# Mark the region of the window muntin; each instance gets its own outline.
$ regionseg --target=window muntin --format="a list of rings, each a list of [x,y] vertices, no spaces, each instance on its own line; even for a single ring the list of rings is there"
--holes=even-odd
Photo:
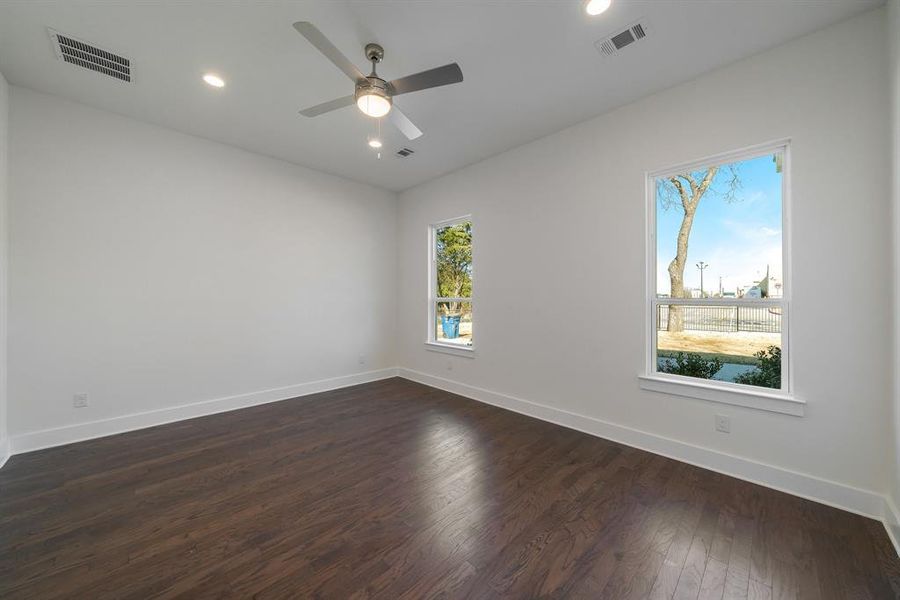
[[[431,225],[430,230],[429,323],[428,342],[461,349],[473,349],[473,295],[472,224],[470,216]]]
[[[788,310],[789,278],[786,248],[788,193],[788,148],[786,142],[723,156],[650,175],[648,179],[650,226],[649,314],[648,374],[685,381],[700,380],[727,388],[755,388],[788,393]]]

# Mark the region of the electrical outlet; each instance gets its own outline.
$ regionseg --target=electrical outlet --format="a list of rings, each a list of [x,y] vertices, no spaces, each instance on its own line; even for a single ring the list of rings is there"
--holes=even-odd
[[[358,360],[358,364],[361,365],[365,365],[366,361],[366,359],[365,355],[359,355]]]
[[[730,417],[722,415],[715,415],[715,427],[716,431],[724,433],[730,433]]]
[[[453,369],[453,365],[452,361],[448,360],[447,363],[447,367],[446,367],[448,371],[452,371]]]
[[[82,408],[88,406],[88,395],[85,393],[81,393],[73,395],[73,408]]]

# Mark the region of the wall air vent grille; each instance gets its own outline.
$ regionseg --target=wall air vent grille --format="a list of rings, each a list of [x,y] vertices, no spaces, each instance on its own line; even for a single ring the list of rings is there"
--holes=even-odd
[[[109,51],[104,50],[84,41],[48,28],[57,58],[71,64],[103,74],[125,82],[132,82],[131,61],[127,58]]]
[[[399,156],[403,158],[409,157],[410,155],[414,154],[414,150],[407,148],[404,147],[396,153]]]
[[[631,25],[627,28],[621,31],[595,42],[595,47],[601,55],[608,56],[613,56],[626,47],[647,37],[649,30],[646,19],[642,20]]]

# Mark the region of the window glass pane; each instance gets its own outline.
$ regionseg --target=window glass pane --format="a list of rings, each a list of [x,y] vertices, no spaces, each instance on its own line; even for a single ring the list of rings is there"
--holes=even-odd
[[[471,298],[472,292],[472,231],[471,222],[467,221],[458,224],[437,228],[435,232],[436,254],[436,266],[437,288],[435,297],[452,298]]]
[[[472,315],[472,306],[470,302],[437,302],[435,313],[435,338],[438,342],[458,345],[464,347],[471,346],[473,330]]]
[[[655,179],[656,196],[657,270],[656,277],[657,297],[697,298],[710,297],[777,298],[784,294],[782,274],[782,156],[781,152]]]
[[[782,308],[769,306],[683,306],[661,304],[656,307],[657,343],[657,371],[703,379],[711,379],[781,389],[781,354]],[[674,325],[680,322],[680,327]]]

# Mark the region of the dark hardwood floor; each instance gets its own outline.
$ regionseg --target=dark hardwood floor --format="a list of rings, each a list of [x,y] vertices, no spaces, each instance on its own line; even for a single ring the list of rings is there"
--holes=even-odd
[[[900,592],[900,565],[881,523],[400,379],[393,379],[13,457],[0,472],[0,597],[33,599],[170,598],[499,598],[896,598]]]

